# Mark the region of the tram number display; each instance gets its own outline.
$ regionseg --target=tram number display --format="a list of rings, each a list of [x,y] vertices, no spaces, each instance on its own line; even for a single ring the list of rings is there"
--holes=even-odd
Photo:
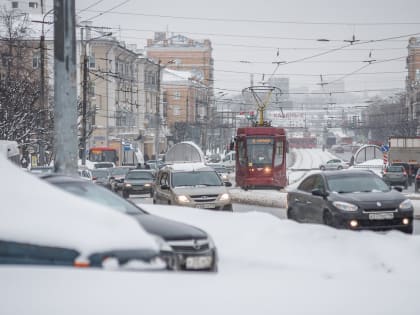
[[[250,143],[253,144],[271,144],[273,143],[273,139],[271,138],[252,138],[254,139],[250,139]]]

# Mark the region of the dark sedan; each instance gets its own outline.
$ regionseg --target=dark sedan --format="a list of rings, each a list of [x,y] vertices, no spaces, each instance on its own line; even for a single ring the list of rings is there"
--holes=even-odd
[[[411,201],[398,191],[389,187],[380,177],[370,171],[362,170],[348,170],[344,171],[318,172],[310,175],[301,182],[297,189],[289,192],[287,197],[288,205],[287,214],[288,218],[299,222],[318,223],[325,224],[333,227],[357,230],[387,230],[396,229],[411,234],[413,229],[413,207]]]
[[[57,187],[76,195],[107,206],[121,212],[128,214],[138,221],[146,231],[163,239],[171,248],[177,257],[177,263],[179,268],[185,270],[200,270],[217,271],[217,250],[210,236],[204,231],[195,227],[182,223],[166,219],[158,216],[152,215],[114,193],[108,190],[81,179],[60,175],[47,175],[42,178]]]
[[[149,194],[152,198],[153,194],[153,190],[152,186],[154,181],[154,172],[150,170],[143,170],[137,169],[135,170],[131,170],[126,174],[122,188],[122,194],[124,198],[128,198],[130,194]]]

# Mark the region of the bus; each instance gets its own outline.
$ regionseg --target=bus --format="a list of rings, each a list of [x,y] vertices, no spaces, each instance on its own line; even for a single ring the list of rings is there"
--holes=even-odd
[[[276,127],[262,126],[255,126],[253,127],[246,127],[238,128],[235,140],[236,161],[235,166],[236,171],[235,174],[236,184],[244,190],[251,188],[272,188],[281,189],[288,185],[286,170],[286,153],[288,148],[285,129]]]
[[[89,149],[88,154],[87,160],[91,162],[109,162],[116,163],[118,160],[118,156],[117,151],[115,148],[109,147],[93,147]]]

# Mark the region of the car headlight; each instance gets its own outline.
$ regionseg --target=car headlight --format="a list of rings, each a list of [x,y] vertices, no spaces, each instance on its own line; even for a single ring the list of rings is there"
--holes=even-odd
[[[229,201],[230,199],[230,195],[227,193],[223,193],[220,197],[220,201]]]
[[[214,242],[212,238],[209,236],[208,235],[209,248],[212,249],[216,247]]]
[[[125,183],[124,186],[127,187],[132,187],[132,185],[128,183]]]
[[[222,179],[224,180],[228,180],[228,176],[226,175],[222,175]]]
[[[404,200],[399,206],[399,208],[402,210],[408,210],[412,208],[412,202],[408,199]]]
[[[183,195],[181,195],[177,197],[178,201],[182,203],[189,203],[190,201],[187,196]]]
[[[338,201],[333,202],[333,204],[336,208],[337,208],[343,211],[352,212],[354,212],[358,210],[358,206],[355,205],[350,203]]]
[[[146,187],[150,187],[152,185],[149,183],[147,183],[143,186]]]

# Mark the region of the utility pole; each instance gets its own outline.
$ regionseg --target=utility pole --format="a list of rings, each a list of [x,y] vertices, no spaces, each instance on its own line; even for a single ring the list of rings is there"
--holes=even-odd
[[[76,47],[75,24],[75,0],[54,0],[54,7],[55,16],[54,21],[54,78],[55,128],[54,127],[55,150],[54,171],[70,175],[76,174],[77,168],[77,150],[78,146],[77,139],[77,105],[76,72]]]
[[[155,158],[156,162],[158,159],[159,151],[160,125],[161,121],[160,116],[160,92],[161,78],[160,80],[161,74],[161,60],[159,60],[158,63],[157,87],[156,108],[156,119],[155,140]]]
[[[87,109],[87,101],[88,79],[88,60],[87,51],[86,47],[87,43],[83,41],[83,28],[81,28],[81,39],[83,47],[83,80],[82,87],[83,91],[82,96],[82,123],[81,146],[81,154],[82,166],[86,165],[86,139],[87,119],[86,115]]]

